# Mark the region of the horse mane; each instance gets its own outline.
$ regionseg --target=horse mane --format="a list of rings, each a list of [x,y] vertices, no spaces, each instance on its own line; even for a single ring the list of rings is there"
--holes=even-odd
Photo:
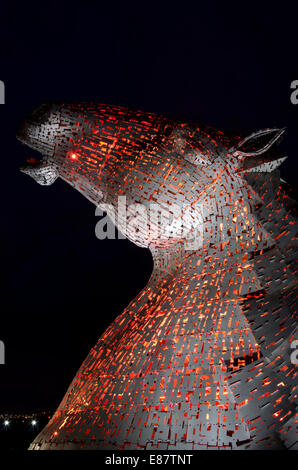
[[[247,296],[242,303],[242,310],[258,343],[262,357],[254,362],[232,373],[229,377],[229,382],[237,404],[246,404],[243,409],[244,417],[249,418],[251,434],[271,446],[274,439],[268,433],[268,429],[276,430],[277,442],[279,438],[288,449],[295,444],[295,415],[297,407],[297,364],[292,364],[291,353],[293,341],[298,339],[296,323],[297,309],[297,204],[292,198],[289,186],[281,180],[279,170],[277,169],[271,172],[251,172],[246,174],[245,178],[249,186],[258,197],[253,213],[264,229],[271,237],[273,244],[266,249],[251,253],[250,258],[261,285],[261,290]],[[256,419],[250,419],[254,415]]]

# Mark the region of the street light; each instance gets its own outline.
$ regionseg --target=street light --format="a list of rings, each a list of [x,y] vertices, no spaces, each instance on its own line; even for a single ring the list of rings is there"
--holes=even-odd
[[[37,421],[33,419],[31,422],[32,426],[36,426],[37,425]]]
[[[4,423],[5,428],[6,427],[9,426],[10,423],[9,420],[5,420]]]

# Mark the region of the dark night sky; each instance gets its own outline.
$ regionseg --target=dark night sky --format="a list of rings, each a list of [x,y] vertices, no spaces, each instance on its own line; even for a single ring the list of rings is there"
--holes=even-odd
[[[15,139],[15,133],[26,114],[37,105],[50,99],[79,100],[116,104],[200,122],[225,130],[248,133],[261,128],[286,126],[288,130],[281,148],[290,156],[282,170],[282,176],[295,187],[298,162],[297,153],[298,107],[290,103],[290,83],[298,77],[297,25],[298,17],[298,3],[292,2],[163,2],[163,7],[147,2],[140,3],[85,1],[70,4],[53,1],[15,3],[11,1],[5,6],[1,5],[0,54],[0,78],[6,84],[6,104],[0,107],[2,213],[0,230],[1,240],[0,251],[2,268],[0,338],[6,345],[6,365],[0,367],[0,412],[11,411],[22,412],[55,409],[84,358],[105,328],[146,283],[152,268],[151,257],[148,251],[137,247],[125,240],[98,241],[95,236],[95,208],[76,191],[61,181],[49,187],[41,187],[30,178],[18,171],[18,167],[32,152]]]

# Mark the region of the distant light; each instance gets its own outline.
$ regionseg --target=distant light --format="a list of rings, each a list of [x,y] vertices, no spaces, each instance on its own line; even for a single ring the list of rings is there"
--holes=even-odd
[[[5,420],[4,422],[4,426],[9,426],[10,423],[9,420]]]
[[[72,159],[75,160],[77,159],[77,154],[76,153],[72,153],[71,156]]]
[[[37,425],[37,421],[36,420],[32,420],[31,422],[32,426],[36,426]]]

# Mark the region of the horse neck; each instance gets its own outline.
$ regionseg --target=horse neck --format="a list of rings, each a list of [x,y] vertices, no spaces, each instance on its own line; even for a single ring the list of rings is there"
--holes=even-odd
[[[241,199],[221,208],[217,213],[210,211],[203,224],[203,233],[201,246],[195,250],[187,250],[185,243],[172,244],[168,248],[158,249],[150,248],[153,257],[154,267],[150,282],[151,286],[168,288],[179,276],[184,277],[183,290],[194,286],[194,281],[205,276],[205,281],[202,289],[208,289],[216,277],[222,277],[223,272],[237,268],[240,273],[247,277],[246,282],[247,290],[259,289],[260,285],[253,269],[252,253],[266,249],[274,244],[270,236],[255,217],[251,206],[246,199]]]

